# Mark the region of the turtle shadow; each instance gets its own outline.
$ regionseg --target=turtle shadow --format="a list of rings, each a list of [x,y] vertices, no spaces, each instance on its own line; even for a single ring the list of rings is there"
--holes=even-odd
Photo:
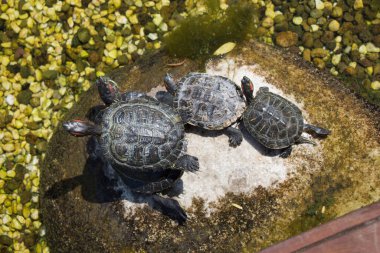
[[[92,136],[87,143],[87,149],[88,157],[85,163],[82,174],[71,178],[64,179],[55,183],[48,188],[43,197],[50,199],[57,199],[69,193],[79,186],[81,186],[81,194],[84,200],[93,203],[97,203],[99,204],[126,200],[132,203],[139,204],[144,204],[166,216],[173,220],[177,221],[180,225],[184,224],[184,220],[180,213],[173,211],[173,209],[179,209],[175,206],[179,203],[177,201],[168,199],[179,195],[183,193],[183,183],[181,179],[178,179],[171,189],[161,194],[169,197],[167,198],[157,194],[144,194],[132,192],[112,171],[104,164],[102,160],[94,155],[93,143],[94,139]]]
[[[278,150],[275,150],[269,149],[264,146],[254,139],[244,126],[243,122],[239,122],[237,127],[241,130],[243,137],[243,139],[247,141],[252,147],[258,151],[261,155],[269,157],[275,157],[280,155],[283,151],[282,149]],[[190,133],[195,134],[201,136],[205,138],[215,138],[222,135],[226,135],[225,130],[211,130],[203,129],[203,128],[187,124],[186,123],[185,128],[186,133]],[[225,144],[228,145],[228,143]]]
[[[204,129],[200,127],[191,125],[189,124],[185,124],[185,132],[194,134],[207,138],[215,138],[224,134],[224,130],[212,130]]]
[[[238,127],[241,131],[243,135],[243,139],[244,139],[254,148],[258,151],[261,155],[269,157],[276,157],[280,155],[283,151],[283,149],[279,149],[275,150],[276,149],[270,149],[266,147],[257,141],[248,131],[245,127],[243,122],[240,122],[239,126],[238,124]]]

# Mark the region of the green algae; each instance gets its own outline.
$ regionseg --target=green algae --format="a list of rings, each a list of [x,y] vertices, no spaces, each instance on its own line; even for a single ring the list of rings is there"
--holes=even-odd
[[[336,217],[336,212],[333,207],[335,200],[335,193],[339,191],[345,187],[339,182],[334,184],[330,181],[328,176],[318,176],[313,182],[311,186],[312,194],[311,198],[307,199],[310,203],[306,205],[306,209],[294,220],[288,225],[288,237],[294,236],[327,222],[331,220]]]
[[[253,33],[254,29],[254,24],[253,20],[257,13],[257,9],[252,4],[246,3],[241,3],[232,5],[223,13],[218,7],[218,1],[210,0],[206,2],[208,12],[198,16],[192,16],[184,20],[177,29],[176,29],[164,39],[164,44],[169,54],[180,58],[183,57],[194,59],[199,58],[206,58],[211,55],[218,47],[227,42],[241,42],[246,38],[248,33]]]

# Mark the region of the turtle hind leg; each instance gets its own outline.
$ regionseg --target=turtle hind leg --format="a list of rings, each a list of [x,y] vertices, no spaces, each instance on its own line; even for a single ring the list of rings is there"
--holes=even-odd
[[[226,133],[227,134],[229,138],[229,142],[230,146],[235,147],[239,146],[242,143],[243,137],[241,130],[231,126],[225,129]]]
[[[175,169],[177,169],[191,172],[195,172],[199,170],[199,163],[198,158],[193,156],[187,155],[182,155],[177,161],[175,165]]]
[[[308,144],[317,145],[315,141],[314,143],[314,141],[309,139],[302,136],[295,142],[298,144]]]
[[[141,183],[136,187],[132,187],[132,191],[142,194],[151,194],[158,193],[158,192],[162,193],[165,191],[171,191],[173,187],[178,180],[183,174],[184,172],[181,170],[173,170],[171,169],[167,171],[169,171],[163,179],[159,181],[148,182],[144,182],[142,186]]]
[[[152,194],[163,191],[163,190],[168,189],[172,187],[174,183],[174,180],[169,178],[167,178],[160,181],[147,183],[142,186],[138,187],[133,189],[134,192],[148,194]]]
[[[187,219],[187,215],[180,205],[176,200],[168,198],[165,198],[161,196],[155,194],[151,196],[153,201],[150,203],[152,208],[158,211],[179,223],[179,225],[184,225]]]
[[[310,134],[315,135],[319,137],[325,137],[331,133],[331,131],[327,129],[323,128],[308,124],[305,124],[304,127],[304,131]]]
[[[289,157],[292,151],[292,146],[290,146],[288,147],[283,149],[283,151],[281,152],[279,156],[282,158],[286,158]]]

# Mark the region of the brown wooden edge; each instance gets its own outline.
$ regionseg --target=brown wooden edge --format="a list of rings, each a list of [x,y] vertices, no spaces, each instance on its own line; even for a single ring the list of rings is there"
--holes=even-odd
[[[260,253],[276,253],[280,252],[282,253],[304,251],[330,240],[334,240],[337,236],[341,236],[356,230],[360,231],[361,228],[373,222],[380,222],[380,202],[367,206],[356,211],[352,212],[334,220],[291,238],[260,251]]]

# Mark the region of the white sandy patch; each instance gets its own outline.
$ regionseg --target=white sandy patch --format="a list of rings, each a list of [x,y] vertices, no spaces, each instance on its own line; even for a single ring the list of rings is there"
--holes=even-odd
[[[308,144],[297,145],[293,146],[293,152],[289,158],[283,159],[277,156],[271,156],[265,155],[264,151],[259,144],[244,131],[244,140],[240,146],[233,148],[228,145],[228,137],[220,132],[212,132],[199,130],[192,128],[191,132],[187,133],[188,147],[188,154],[198,157],[200,164],[200,170],[196,173],[185,173],[182,178],[183,188],[183,193],[175,197],[183,207],[188,208],[191,206],[194,197],[204,199],[207,210],[211,213],[210,204],[229,192],[238,193],[247,193],[252,192],[257,186],[269,187],[285,180],[299,168],[319,169],[319,166],[322,162],[322,151],[319,145],[315,146]],[[291,94],[286,93],[267,81],[262,71],[258,72],[258,67],[254,65],[246,66],[241,66],[234,59],[228,58],[210,62],[207,66],[206,72],[210,74],[226,76],[233,80],[240,86],[240,80],[245,75],[253,81],[256,92],[259,87],[266,86],[273,92],[283,96],[293,102],[303,110],[305,117],[306,114],[301,103],[298,103]],[[136,207],[136,202],[141,203],[145,200],[133,201],[127,201],[133,199],[128,191],[125,191],[126,202],[124,201],[125,208],[131,211]],[[159,87],[152,90],[152,94],[163,89]],[[317,143],[320,141],[314,139]]]
[[[187,134],[188,144],[188,153],[198,157],[200,162],[200,170],[196,173],[186,173],[182,178],[184,186],[184,194],[179,196],[180,203],[187,207],[191,206],[193,197],[200,197],[204,199],[207,204],[217,200],[219,197],[223,197],[228,192],[239,193],[243,192],[248,193],[260,185],[267,187],[276,182],[285,180],[289,168],[285,164],[285,160],[278,157],[271,157],[260,154],[260,149],[258,150],[250,143],[245,139],[239,147],[233,148],[228,145],[228,138],[225,134],[215,137],[206,137],[193,133]]]

